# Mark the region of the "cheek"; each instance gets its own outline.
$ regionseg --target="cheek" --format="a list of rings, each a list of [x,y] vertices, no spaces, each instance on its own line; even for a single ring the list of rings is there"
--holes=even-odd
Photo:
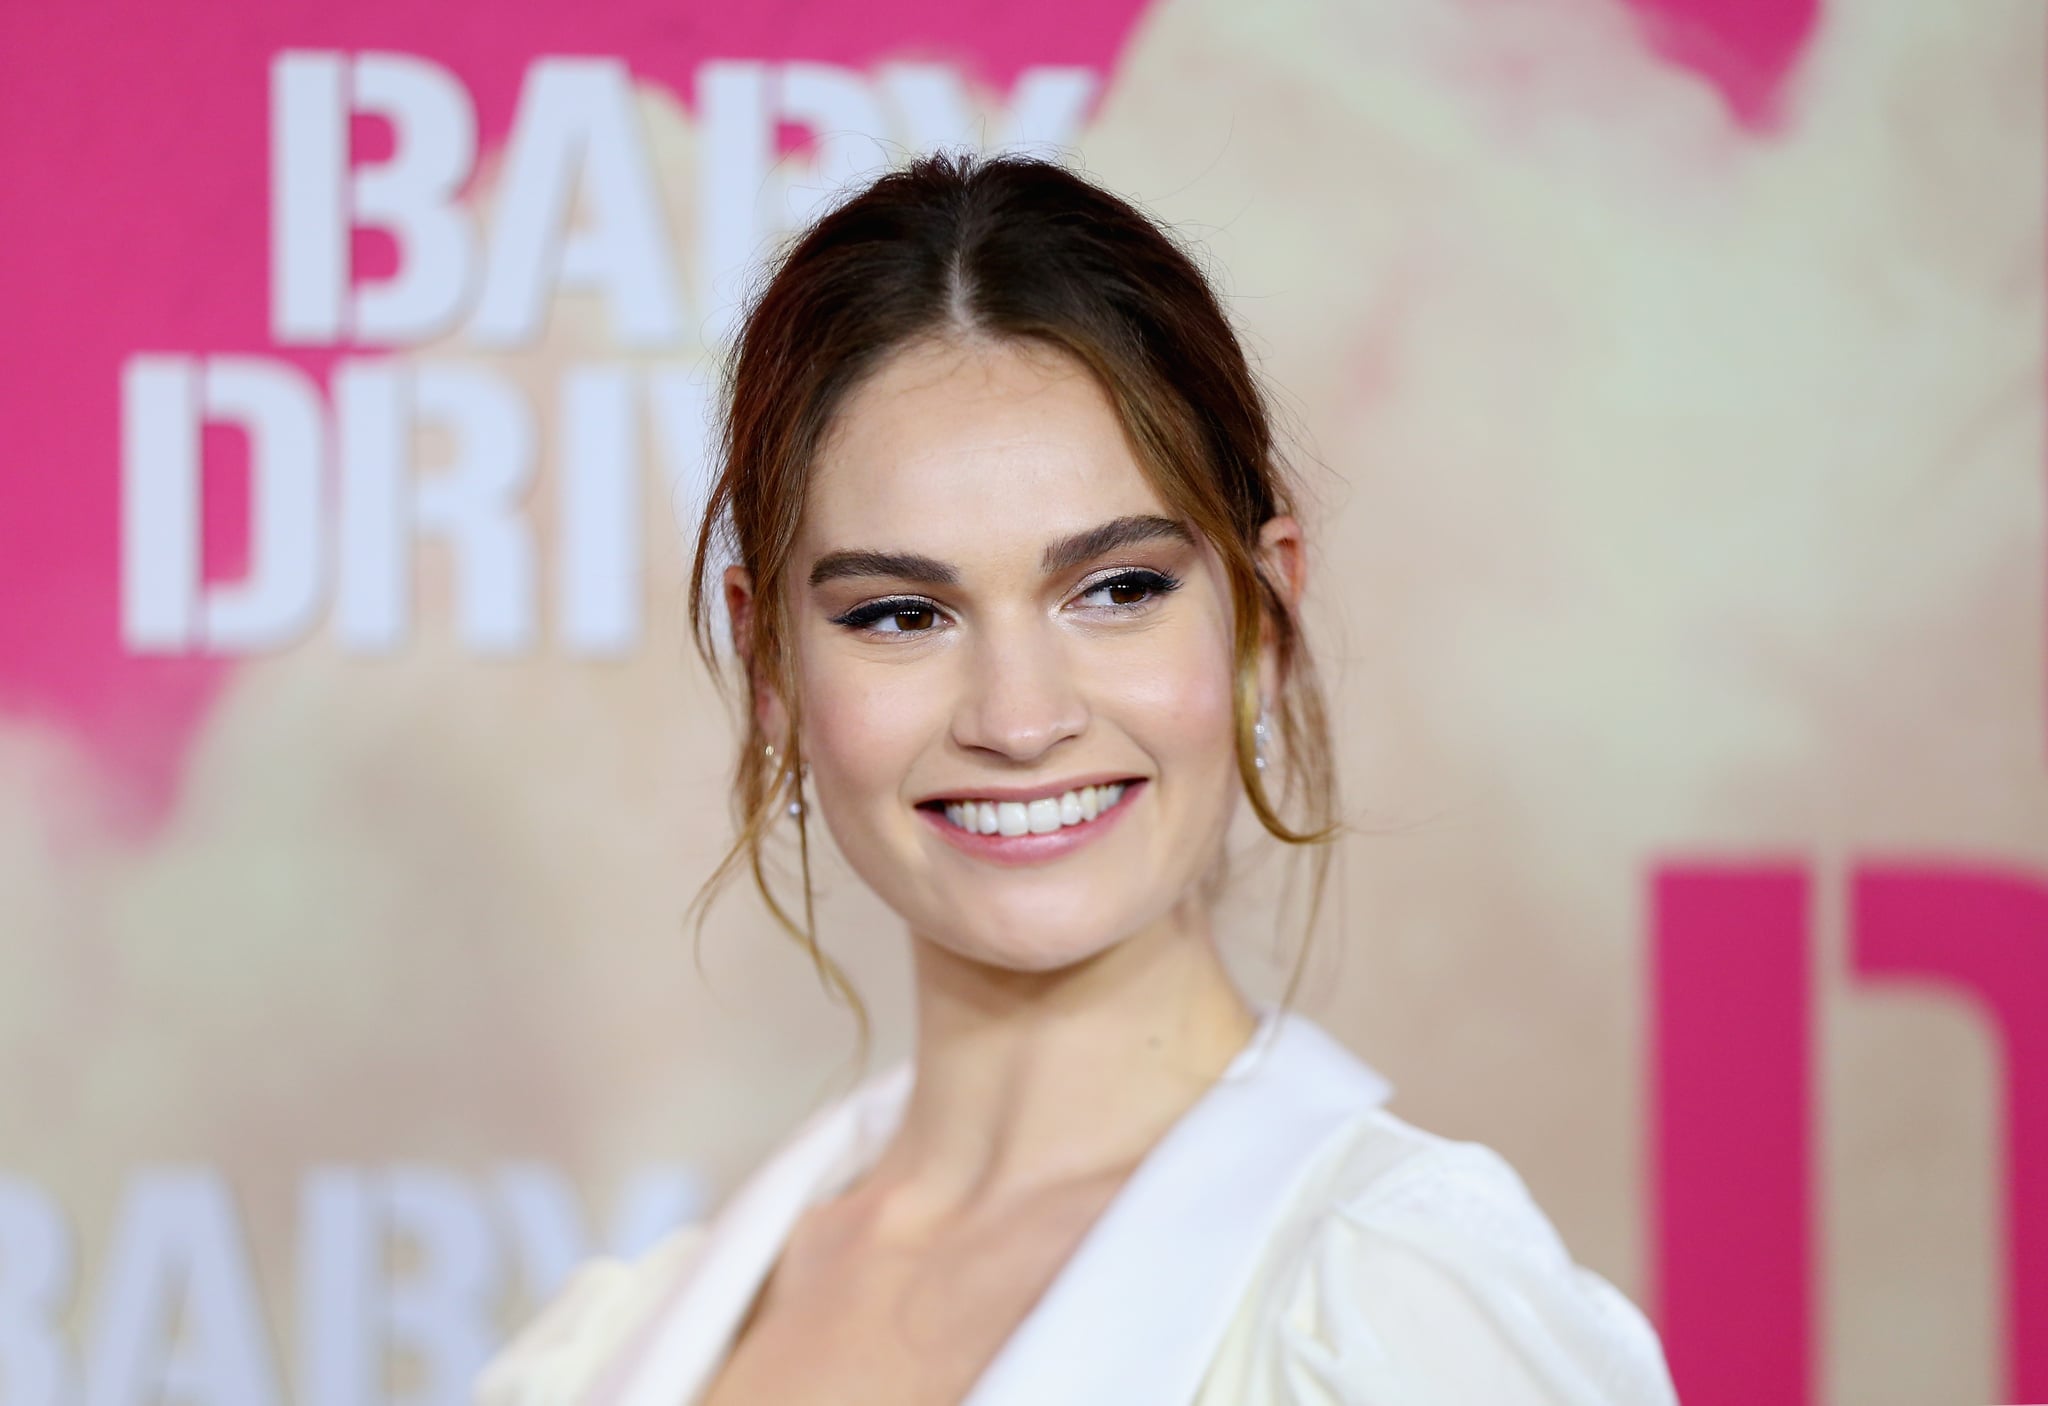
[[[1176,762],[1183,770],[1192,762],[1205,762],[1212,768],[1230,769],[1232,727],[1232,661],[1228,645],[1214,630],[1191,631],[1160,642],[1152,657],[1116,671],[1115,695],[1121,722],[1164,762]]]
[[[822,800],[828,794],[856,807],[895,800],[912,761],[929,740],[935,703],[930,688],[917,688],[910,670],[826,658],[806,670],[803,698],[807,759]]]

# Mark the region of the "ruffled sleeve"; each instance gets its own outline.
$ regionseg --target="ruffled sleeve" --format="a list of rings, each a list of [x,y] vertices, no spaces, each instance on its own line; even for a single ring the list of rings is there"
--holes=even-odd
[[[586,1396],[687,1273],[705,1237],[706,1227],[694,1224],[673,1233],[645,1255],[631,1261],[610,1258],[594,1260],[582,1265],[545,1309],[488,1364],[476,1380],[472,1406],[569,1406]]]
[[[1287,1406],[1674,1406],[1676,1397],[1656,1332],[1638,1307],[1604,1278],[1577,1264],[1510,1164],[1484,1144],[1439,1139],[1334,1207],[1309,1231],[1282,1292],[1272,1299],[1266,1395]]]

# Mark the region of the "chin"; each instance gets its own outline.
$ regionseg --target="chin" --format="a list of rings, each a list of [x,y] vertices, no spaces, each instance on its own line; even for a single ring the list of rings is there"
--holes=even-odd
[[[1098,916],[1084,923],[1050,918],[1042,913],[1005,922],[1001,917],[990,917],[965,928],[955,920],[921,925],[920,932],[955,956],[991,967],[1023,974],[1051,973],[1085,963],[1118,945],[1128,933],[1122,926],[1105,926]]]

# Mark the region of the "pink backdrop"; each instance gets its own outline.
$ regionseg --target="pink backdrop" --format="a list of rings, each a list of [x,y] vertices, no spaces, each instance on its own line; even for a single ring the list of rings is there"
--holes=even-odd
[[[1652,1311],[1688,1404],[2048,1400],[2048,707],[2043,704],[2043,9],[2031,0],[1299,0],[1009,5],[145,5],[114,1],[0,11],[0,168],[8,172],[0,331],[0,957],[0,1403],[458,1401],[471,1368],[586,1252],[630,1248],[709,1204],[842,1073],[851,1032],[746,902],[725,905],[699,963],[678,918],[724,838],[725,716],[681,648],[682,538],[701,479],[708,375],[751,261],[830,189],[893,154],[949,142],[1052,146],[1143,201],[1209,247],[1320,485],[1318,609],[1359,822],[1312,1012],[1392,1076],[1406,1117],[1504,1150],[1584,1259]],[[827,858],[827,927],[900,1053],[904,978],[895,929]],[[1247,984],[1273,983],[1256,872],[1238,913]]]

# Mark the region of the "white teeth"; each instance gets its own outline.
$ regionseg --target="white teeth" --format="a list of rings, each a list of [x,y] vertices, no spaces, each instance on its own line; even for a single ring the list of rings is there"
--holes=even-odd
[[[943,810],[947,821],[971,833],[1011,836],[1052,833],[1064,827],[1089,822],[1118,803],[1126,789],[1123,783],[1081,788],[1027,802],[959,800],[945,803]]]

